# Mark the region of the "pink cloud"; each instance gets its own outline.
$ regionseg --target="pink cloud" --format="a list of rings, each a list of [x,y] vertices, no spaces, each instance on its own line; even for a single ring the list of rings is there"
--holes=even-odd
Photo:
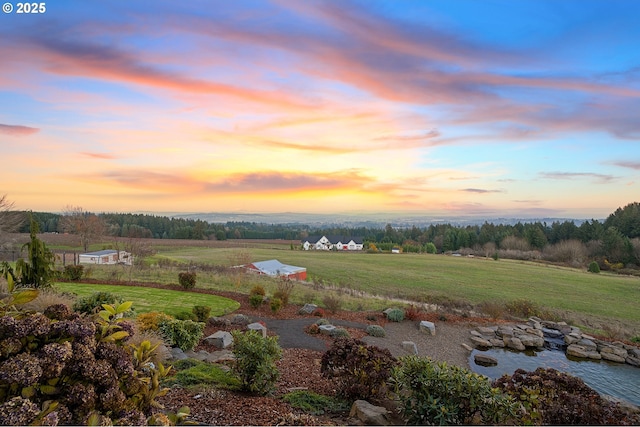
[[[36,133],[40,131],[40,129],[26,126],[18,125],[14,125],[0,124],[0,133],[2,133],[13,136],[28,136]]]
[[[81,152],[80,155],[91,158],[98,159],[108,159],[106,160],[116,159],[120,157],[113,155],[104,153],[86,152]]]

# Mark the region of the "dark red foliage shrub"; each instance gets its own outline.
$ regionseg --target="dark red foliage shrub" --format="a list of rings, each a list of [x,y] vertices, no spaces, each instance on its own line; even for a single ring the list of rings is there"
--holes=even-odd
[[[370,346],[360,340],[348,338],[340,338],[335,340],[330,349],[324,353],[321,362],[321,372],[326,377],[339,379],[339,391],[343,396],[354,399],[366,399],[374,397],[379,397],[383,394],[387,381],[391,375],[393,369],[398,363],[388,350],[374,346]]]

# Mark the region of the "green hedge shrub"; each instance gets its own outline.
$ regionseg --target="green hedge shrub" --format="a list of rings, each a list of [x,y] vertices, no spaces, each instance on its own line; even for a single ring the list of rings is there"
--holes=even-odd
[[[598,263],[599,262],[593,261],[589,263],[588,267],[588,271],[592,273],[600,273],[600,267]]]
[[[82,313],[91,314],[102,310],[102,304],[117,305],[123,302],[123,298],[121,296],[107,292],[99,291],[100,292],[95,292],[88,296],[78,298],[73,305],[73,310]]]
[[[65,265],[63,272],[63,277],[70,281],[78,281],[82,278],[84,271],[84,265]]]
[[[279,373],[275,362],[282,357],[282,351],[277,341],[277,337],[270,336],[264,337],[256,331],[251,330],[246,332],[235,330],[231,332],[234,340],[233,351],[235,358],[235,363],[233,369],[240,380],[242,389],[254,393],[261,395],[269,394],[274,389]]]
[[[400,365],[394,369],[391,381],[399,401],[401,414],[408,424],[417,425],[479,425],[513,424],[516,414],[517,404],[511,397],[492,387],[489,378],[472,372],[466,369],[441,362],[435,362],[430,359],[416,356],[406,356],[400,359]]]
[[[264,297],[262,295],[258,294],[254,294],[250,295],[249,300],[250,305],[254,308],[258,308],[262,305]]]
[[[181,287],[186,290],[195,288],[196,284],[196,273],[194,272],[181,272],[178,276],[178,280]]]
[[[200,322],[195,322],[191,320],[185,320],[173,319],[171,320],[161,322],[159,329],[163,336],[171,346],[178,347],[184,351],[192,350],[199,342],[203,335],[205,324]]]
[[[378,325],[368,325],[366,329],[366,333],[371,336],[376,337],[385,337],[386,333],[384,328],[382,326]]]
[[[203,306],[197,305],[199,306],[194,306],[192,310],[193,313],[196,317],[198,322],[206,322],[210,316],[211,311],[211,307],[207,306]]]
[[[405,317],[405,311],[401,309],[396,308],[389,310],[386,315],[388,320],[394,322],[399,322],[403,321]]]

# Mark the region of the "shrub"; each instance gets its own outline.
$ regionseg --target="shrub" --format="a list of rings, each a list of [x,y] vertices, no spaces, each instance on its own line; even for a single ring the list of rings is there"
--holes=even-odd
[[[592,273],[600,273],[600,267],[598,263],[599,262],[593,261],[589,263],[588,267],[588,271]]]
[[[505,311],[505,307],[503,303],[498,302],[494,301],[485,301],[480,303],[478,309],[483,313],[487,315],[492,319],[497,319],[501,318]]]
[[[173,317],[169,315],[162,312],[148,312],[139,314],[136,318],[137,327],[140,332],[151,331],[158,331],[161,323],[173,319]]]
[[[420,310],[416,307],[413,305],[411,305],[405,309],[405,317],[410,320],[413,321],[418,320],[420,317]]]
[[[276,292],[274,292],[274,298],[280,298],[284,306],[288,305],[295,283],[294,281],[287,277],[282,277],[282,276],[278,278],[276,286]]]
[[[99,291],[93,293],[89,296],[78,298],[73,305],[73,310],[81,313],[92,314],[98,311],[102,310],[102,304],[117,305],[123,302],[122,297],[108,292]]]
[[[283,400],[293,407],[301,410],[312,415],[321,415],[328,412],[331,413],[346,411],[350,409],[350,403],[336,398],[323,395],[311,391],[303,390],[299,390],[285,394],[282,398]]]
[[[310,324],[307,329],[307,333],[314,335],[319,334],[320,332],[320,330],[319,325],[315,324]]]
[[[195,288],[196,282],[196,273],[194,272],[181,272],[178,276],[178,280],[181,287],[186,290]]]
[[[156,366],[162,363],[164,363],[172,357],[171,353],[161,334],[158,331],[149,330],[145,331],[138,331],[127,339],[127,345],[132,346],[139,347],[144,341],[148,341],[155,350],[150,357],[150,361]]]
[[[172,319],[167,321],[161,322],[159,329],[163,336],[171,346],[178,347],[184,351],[192,350],[198,343],[203,336],[204,328],[204,323],[187,320]]]
[[[196,317],[198,322],[206,322],[210,316],[211,311],[211,307],[207,306],[201,306],[197,305],[199,306],[194,306],[192,310],[193,313]]]
[[[263,302],[263,296],[259,294],[254,294],[250,295],[249,300],[250,305],[254,308],[258,308]]]
[[[386,333],[384,328],[382,326],[378,325],[368,325],[366,329],[366,333],[371,336],[376,337],[385,337]]]
[[[581,379],[552,369],[539,368],[532,372],[527,372],[521,369],[516,370],[512,376],[505,375],[494,382],[495,386],[512,396],[520,402],[526,411],[521,417],[520,423],[533,423],[547,425],[636,425],[640,422],[640,414],[630,415],[622,410],[619,406],[604,399],[597,392],[586,385]]]
[[[312,312],[312,315],[317,317],[321,317],[321,318],[325,316],[325,310],[319,307]]]
[[[271,311],[275,314],[276,313],[281,309],[283,305],[283,301],[278,298],[275,297],[271,299],[270,303],[270,307]]]
[[[331,336],[334,338],[349,338],[350,336],[349,332],[344,328],[336,328],[331,331]]]
[[[635,336],[631,338],[631,342],[635,343],[640,344],[640,336]]]
[[[394,369],[391,382],[393,385],[400,404],[400,412],[408,424],[419,425],[456,425],[485,424],[492,425],[510,422],[513,418],[517,407],[513,399],[491,387],[490,381],[487,377],[473,373],[466,369],[441,362],[436,363],[430,359],[416,356],[406,356],[401,359],[399,366]]]
[[[192,312],[186,311],[187,310],[177,313],[175,316],[176,319],[184,321],[185,320],[190,320],[194,322],[197,322],[198,320],[197,316]]]
[[[330,321],[324,318],[320,318],[314,323],[319,326],[325,325],[329,325],[330,323]]]
[[[84,270],[84,265],[67,265],[64,267],[63,276],[64,278],[71,281],[78,281],[82,278]]]
[[[388,349],[382,349],[375,346],[369,346],[359,340],[347,338],[339,338],[334,341],[330,349],[323,354],[321,362],[321,372],[325,377],[338,379],[340,394],[351,399],[367,399],[384,395],[386,381],[390,377],[393,367],[397,364],[397,360],[392,356]]]
[[[251,296],[255,295],[259,295],[263,298],[266,294],[265,289],[260,285],[256,285],[250,290],[249,295]]]
[[[342,304],[342,300],[340,297],[333,295],[326,295],[323,299],[323,303],[326,309],[330,311],[331,313],[335,314],[340,308]]]
[[[400,322],[404,320],[405,312],[401,309],[396,308],[389,310],[386,314],[386,316],[389,321],[396,322]]]
[[[518,299],[510,302],[506,303],[506,309],[508,313],[516,317],[524,318],[528,318],[532,316],[538,316],[541,311],[537,304],[529,300],[525,299]]]
[[[32,331],[21,338],[14,333],[7,335],[6,327],[0,334],[0,340],[17,339],[11,355],[0,354],[0,390],[0,424],[36,425],[85,425],[100,422],[105,425],[143,425],[159,404],[155,399],[168,391],[159,386],[159,381],[170,372],[161,365],[153,366],[148,363],[156,349],[146,341],[136,345],[124,345],[124,340],[129,336],[121,316],[130,307],[128,302],[115,308],[111,306],[100,312],[100,316],[84,316],[68,311],[54,321],[39,313],[20,313],[20,318],[5,316],[0,318],[0,324],[16,326],[14,331]]]
[[[275,362],[280,359],[282,355],[282,351],[277,342],[277,337],[268,336],[264,337],[256,331],[243,332],[235,330],[231,332],[234,340],[233,352],[235,357],[235,363],[233,369],[240,381],[241,385],[241,389],[262,395],[266,395],[274,389],[279,373]]]

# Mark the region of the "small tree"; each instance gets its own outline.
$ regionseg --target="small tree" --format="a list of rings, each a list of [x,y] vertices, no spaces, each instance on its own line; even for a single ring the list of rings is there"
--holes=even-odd
[[[89,243],[93,240],[103,235],[106,230],[106,226],[103,220],[96,215],[85,211],[82,207],[66,206],[63,211],[63,217],[61,221],[61,225],[64,231],[78,235],[84,251],[88,251]]]
[[[37,224],[33,218],[31,218],[30,231],[30,241],[23,245],[22,249],[27,249],[27,261],[21,258],[15,263],[15,270],[6,264],[3,269],[5,279],[9,274],[19,287],[27,287],[40,288],[49,286],[51,281],[55,274],[54,266],[55,262],[55,256],[37,236],[39,230]]]

